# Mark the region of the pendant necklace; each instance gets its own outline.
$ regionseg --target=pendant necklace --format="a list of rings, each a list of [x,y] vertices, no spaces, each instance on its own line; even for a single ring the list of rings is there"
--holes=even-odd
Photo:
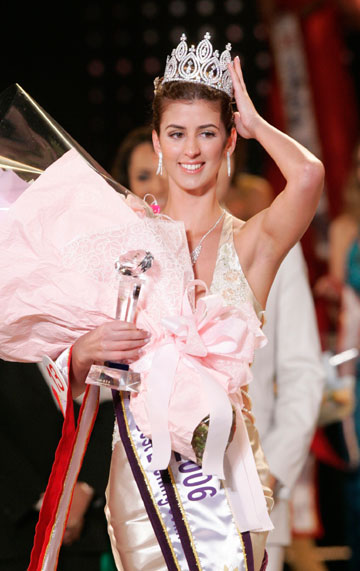
[[[201,252],[202,246],[202,244],[205,239],[217,226],[225,215],[225,211],[224,209],[220,216],[212,227],[204,234],[200,240],[200,241],[196,247],[192,250],[190,255],[192,264],[193,265],[195,264]]]

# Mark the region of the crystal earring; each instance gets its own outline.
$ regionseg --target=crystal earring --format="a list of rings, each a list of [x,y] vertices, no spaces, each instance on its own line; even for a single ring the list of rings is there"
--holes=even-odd
[[[158,167],[156,173],[158,175],[162,175],[163,173],[162,164],[163,160],[163,156],[161,151],[159,152],[158,163]]]
[[[230,154],[228,150],[227,153],[227,172],[229,179],[231,176],[231,167]]]

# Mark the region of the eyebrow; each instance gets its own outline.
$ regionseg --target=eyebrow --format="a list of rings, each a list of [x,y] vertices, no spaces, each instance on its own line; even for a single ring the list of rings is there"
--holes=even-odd
[[[219,130],[219,128],[217,125],[213,124],[209,123],[211,124],[200,125],[198,128],[199,130],[201,129],[210,128],[214,128]],[[181,129],[185,129],[186,127],[179,125],[174,124],[170,124],[166,126],[166,129],[171,128]]]

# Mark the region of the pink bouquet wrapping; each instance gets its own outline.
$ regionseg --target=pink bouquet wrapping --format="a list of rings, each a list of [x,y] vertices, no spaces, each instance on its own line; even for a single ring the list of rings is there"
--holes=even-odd
[[[75,150],[71,150],[50,166],[13,204],[0,227],[1,283],[0,309],[3,319],[0,328],[0,356],[7,360],[39,361],[45,353],[55,358],[82,334],[110,319],[114,318],[117,298],[117,277],[113,264],[119,255],[133,249],[146,248],[154,254],[155,262],[147,277],[148,284],[143,293],[143,302],[150,308],[155,299],[162,299],[161,304],[156,303],[157,309],[165,313],[176,311],[180,304],[183,290],[191,268],[182,224],[155,218],[142,203],[130,194],[126,198],[115,191],[91,168]]]
[[[7,213],[9,209],[11,204],[17,200],[22,193],[29,185],[14,172],[10,170],[8,171],[0,169],[0,190],[1,188],[0,197],[0,223],[1,225],[1,220]]]
[[[167,298],[162,303],[165,312],[176,311],[186,280],[192,274],[183,225],[169,220],[157,220],[149,206],[110,177],[67,132],[18,85],[13,85],[0,95],[0,212],[1,294],[0,355],[7,360],[40,361],[45,353],[54,359],[81,334],[114,317],[117,299],[118,279],[114,267],[115,259],[132,249],[151,249],[156,260],[147,279],[151,285],[143,291],[143,299],[154,299],[146,293],[150,291]],[[172,287],[173,295],[164,296]]]
[[[211,472],[222,474],[221,464],[231,427],[234,406],[241,405],[240,388],[251,380],[250,367],[255,349],[265,341],[252,305],[245,304],[239,309],[226,307],[219,296],[205,295],[194,309],[192,302],[194,290],[188,287],[193,274],[183,223],[153,213],[145,203],[124,189],[114,190],[116,183],[19,87],[13,104],[8,106],[0,125],[0,197],[7,206],[0,228],[1,291],[0,357],[8,360],[40,361],[45,354],[54,359],[81,335],[115,316],[118,284],[114,263],[119,256],[131,250],[146,249],[154,256],[153,266],[146,274],[135,322],[152,333],[152,339],[143,358],[132,368],[143,375],[140,392],[132,398],[132,410],[140,428],[154,440],[154,468],[167,466],[171,448],[195,460],[191,442],[195,428],[210,414],[209,441],[204,458],[205,468]],[[2,127],[5,122],[7,132],[17,132],[12,141],[2,136]]]
[[[2,206],[0,224],[0,359],[37,363],[46,354],[54,360],[81,335],[115,316],[118,293],[118,276],[113,263],[121,255],[133,250],[148,250],[154,257],[153,265],[146,273],[134,323],[152,332],[152,341],[147,345],[144,356],[131,367],[142,377],[139,393],[132,395],[131,408],[138,426],[153,440],[152,468],[166,468],[172,449],[195,461],[195,453],[191,443],[194,431],[206,416],[211,416],[203,460],[203,471],[225,478],[223,462],[235,413],[237,420],[237,444],[229,453],[233,494],[248,484],[260,508],[260,527],[269,525],[260,483],[254,479],[256,470],[241,413],[242,403],[240,388],[251,380],[250,366],[255,348],[265,343],[260,324],[252,306],[246,303],[240,308],[226,307],[220,296],[207,294],[194,306],[194,277],[183,223],[153,213],[148,205],[118,185],[35,103],[36,128],[30,128],[31,120],[19,128],[24,137],[16,136],[13,141],[3,136],[0,99],[0,202]],[[89,434],[74,430],[71,409],[71,394],[68,390],[65,432],[46,502],[47,510],[37,533],[31,569],[52,569],[56,559],[73,487]],[[98,387],[90,386],[85,396],[81,421],[90,430],[96,412]],[[4,122],[21,125],[23,104],[10,106]],[[37,152],[30,152],[34,140]],[[59,533],[53,534],[53,525],[57,526]],[[51,138],[46,130],[51,126]]]

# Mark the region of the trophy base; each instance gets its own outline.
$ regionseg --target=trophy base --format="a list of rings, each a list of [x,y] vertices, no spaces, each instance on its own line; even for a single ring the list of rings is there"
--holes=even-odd
[[[122,391],[138,392],[141,380],[140,374],[132,371],[109,367],[104,365],[92,365],[86,380],[86,384],[90,384],[117,390]]]

